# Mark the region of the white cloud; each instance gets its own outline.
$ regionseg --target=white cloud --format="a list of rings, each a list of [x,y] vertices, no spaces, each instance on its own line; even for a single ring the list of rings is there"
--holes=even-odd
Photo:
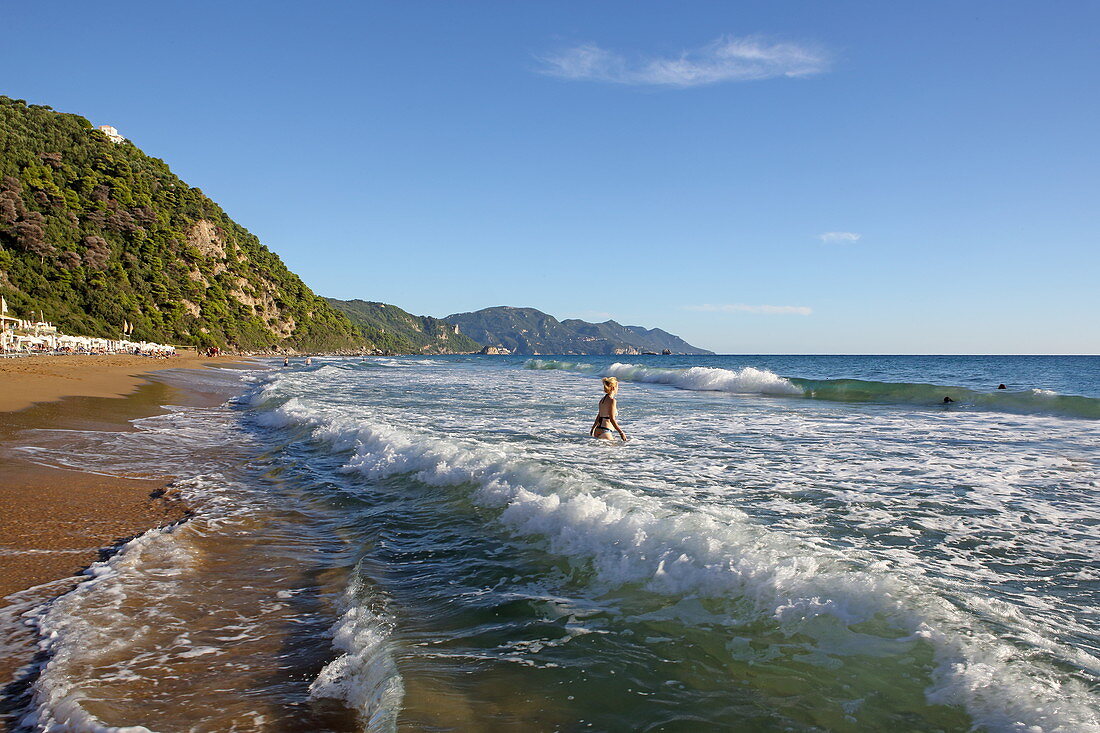
[[[758,37],[739,38],[724,36],[698,49],[685,51],[674,57],[640,57],[631,59],[593,44],[583,44],[540,58],[543,65],[541,73],[566,79],[600,81],[619,84],[676,87],[684,88],[728,81],[746,81],[782,77],[803,77],[825,72],[830,60],[822,50],[789,42],[771,42]]]
[[[858,233],[838,231],[836,232],[827,232],[817,235],[817,238],[826,243],[847,243],[859,241],[863,235]]]
[[[808,316],[812,314],[812,308],[803,306],[750,305],[744,304],[704,304],[683,306],[684,310],[704,312],[742,312],[766,315],[793,315]]]

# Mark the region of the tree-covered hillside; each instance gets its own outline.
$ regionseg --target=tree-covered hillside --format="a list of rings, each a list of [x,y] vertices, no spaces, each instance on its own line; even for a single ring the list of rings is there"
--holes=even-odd
[[[592,323],[577,319],[567,319],[562,321],[562,325],[572,329],[582,335],[606,340],[612,343],[627,344],[644,352],[660,353],[665,349],[678,354],[707,355],[714,352],[693,346],[679,337],[658,328],[648,329],[641,326],[625,326],[613,320],[597,323]]]
[[[35,310],[71,334],[118,337],[125,321],[134,324],[133,338],[173,343],[263,349],[280,346],[317,351],[364,347],[363,340],[346,317],[328,306],[254,236],[227,216],[216,203],[175,176],[163,161],[146,155],[128,141],[114,143],[82,117],[0,96],[0,290],[15,313],[26,318]]]
[[[586,353],[581,348],[592,344],[581,344],[576,333],[565,327],[553,316],[532,308],[504,306],[497,306],[469,313],[452,314],[445,318],[446,322],[457,324],[463,332],[484,345],[502,346],[515,353],[526,354],[555,354]],[[607,350],[588,353],[611,353]]]
[[[381,349],[398,353],[425,353],[429,354],[468,353],[478,351],[482,345],[461,333],[458,327],[442,320],[427,316],[416,316],[390,304],[357,300],[346,301],[326,298],[329,304],[346,315],[359,330],[364,339]]]
[[[623,326],[612,320],[596,324],[576,319],[560,321],[553,316],[532,308],[497,306],[473,312],[448,315],[444,320],[459,326],[462,332],[485,345],[502,346],[517,354],[636,354],[648,351],[660,351],[666,348],[675,353],[698,354],[713,353],[693,346],[673,335],[658,329],[648,329],[637,326]]]

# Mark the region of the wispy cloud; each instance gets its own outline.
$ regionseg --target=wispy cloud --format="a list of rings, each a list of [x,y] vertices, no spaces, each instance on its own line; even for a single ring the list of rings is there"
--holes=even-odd
[[[682,306],[684,310],[704,312],[742,312],[765,315],[793,315],[808,316],[812,314],[812,308],[803,306],[750,305],[744,304],[703,304]]]
[[[740,38],[724,36],[700,48],[685,51],[673,57],[645,56],[630,58],[592,44],[579,45],[539,58],[542,63],[541,73],[567,79],[597,81],[620,84],[677,87],[683,88],[732,81],[745,81],[784,77],[803,77],[821,73],[828,69],[830,59],[822,49],[790,42],[776,42],[753,36]]]
[[[847,243],[859,241],[863,235],[858,233],[838,231],[836,232],[827,232],[817,235],[817,238],[826,243]]]

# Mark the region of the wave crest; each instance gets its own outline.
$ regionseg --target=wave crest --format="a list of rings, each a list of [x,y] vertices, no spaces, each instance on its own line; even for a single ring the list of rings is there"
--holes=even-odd
[[[331,629],[333,645],[343,653],[324,667],[309,686],[311,698],[332,698],[344,700],[359,713],[365,731],[369,733],[397,730],[397,719],[404,694],[404,685],[390,650],[391,623],[383,613],[375,611],[367,601],[368,592],[357,567],[339,605],[341,616]]]
[[[950,397],[953,409],[975,409],[1018,414],[1052,415],[1075,418],[1100,419],[1100,398],[1061,394],[1047,389],[982,392],[963,387],[920,383],[889,382],[855,379],[835,379],[817,380],[780,376],[768,370],[749,366],[736,369],[709,367],[670,368],[618,363],[605,367],[582,362],[530,359],[523,366],[528,369],[568,371],[599,376],[613,376],[623,381],[667,385],[687,390],[801,397],[825,401],[857,403],[862,402],[930,407],[944,404],[943,397]]]
[[[373,480],[402,474],[425,484],[467,491],[472,502],[495,511],[497,521],[513,536],[546,543],[547,550],[592,574],[595,589],[611,590],[630,584],[664,596],[725,598],[745,603],[760,620],[779,624],[786,634],[824,634],[837,644],[850,637],[854,645],[865,635],[850,626],[875,620],[901,632],[887,635],[890,644],[904,645],[923,639],[934,649],[935,665],[927,695],[931,702],[965,706],[978,725],[992,729],[1083,730],[1099,722],[1089,706],[1090,692],[1077,681],[1059,682],[1035,666],[1028,653],[1005,642],[980,620],[956,608],[914,578],[901,577],[875,563],[861,566],[855,556],[846,557],[763,528],[735,509],[717,516],[701,512],[687,513],[644,493],[601,485],[585,475],[510,453],[500,446],[437,437],[322,409],[294,398],[275,410],[268,424],[310,430],[313,439],[346,456],[343,470]]]
[[[614,377],[622,381],[664,384],[687,390],[728,392],[742,394],[801,395],[803,391],[789,380],[767,370],[750,367],[734,370],[710,367],[666,368],[623,363],[614,363],[602,369],[594,365],[582,363],[532,359],[525,364],[525,368],[551,370],[556,369]]]

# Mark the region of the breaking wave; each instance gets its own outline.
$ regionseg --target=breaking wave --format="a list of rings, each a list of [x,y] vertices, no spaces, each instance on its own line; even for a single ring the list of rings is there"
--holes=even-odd
[[[605,485],[588,476],[477,441],[442,438],[357,418],[292,397],[261,417],[266,425],[309,430],[312,440],[343,456],[343,470],[372,481],[400,475],[433,486],[469,493],[467,499],[493,512],[497,523],[515,537],[542,544],[582,572],[595,589],[636,588],[663,596],[725,599],[788,634],[863,644],[868,632],[853,627],[884,629],[879,642],[901,652],[916,644],[929,643],[936,665],[926,695],[930,703],[965,707],[978,726],[993,730],[1092,730],[1100,726],[1088,689],[1080,681],[1060,679],[1028,652],[1001,639],[994,626],[957,607],[919,577],[902,577],[897,570],[807,543],[785,533],[768,530],[734,508],[720,514],[686,511],[653,495]]]
[[[799,395],[803,391],[790,381],[769,371],[750,367],[735,370],[707,367],[695,367],[675,369],[618,363],[605,367],[588,364],[548,360],[532,359],[525,362],[525,368],[540,370],[562,370],[614,377],[623,381],[664,384],[688,390],[707,391],[719,391],[744,394]]]
[[[374,609],[382,603],[368,598],[368,590],[356,569],[340,604],[341,615],[332,628],[333,646],[343,653],[325,666],[310,685],[310,696],[314,698],[336,698],[346,702],[359,713],[365,731],[371,733],[396,730],[398,716],[404,694],[404,686],[389,648],[392,624],[383,611]]]
[[[623,381],[662,384],[688,390],[801,397],[835,402],[899,404],[926,406],[943,406],[945,397],[951,398],[950,409],[977,409],[1022,414],[1041,414],[1077,418],[1100,419],[1100,399],[1059,393],[1043,389],[979,391],[963,387],[918,383],[904,383],[851,379],[815,380],[780,376],[768,370],[749,367],[734,370],[710,367],[667,368],[617,363],[604,367],[582,362],[530,359],[523,366],[528,369],[569,371],[600,376],[613,376]]]
[[[177,567],[189,561],[185,548],[174,540],[172,527],[151,530],[127,543],[119,552],[108,560],[93,564],[85,573],[89,578],[70,592],[28,614],[28,622],[37,627],[40,636],[39,650],[49,661],[44,664],[35,685],[29,712],[20,723],[27,729],[50,731],[86,731],[90,733],[152,733],[148,728],[138,725],[117,727],[105,724],[83,706],[84,659],[104,656],[125,646],[128,640],[115,623],[104,623],[104,615],[117,620],[126,618],[125,605],[128,599],[126,584],[128,577],[139,577],[153,569],[165,573],[178,572]],[[105,602],[107,612],[90,618],[83,612],[86,605],[97,605]],[[89,601],[94,594],[96,601]]]

